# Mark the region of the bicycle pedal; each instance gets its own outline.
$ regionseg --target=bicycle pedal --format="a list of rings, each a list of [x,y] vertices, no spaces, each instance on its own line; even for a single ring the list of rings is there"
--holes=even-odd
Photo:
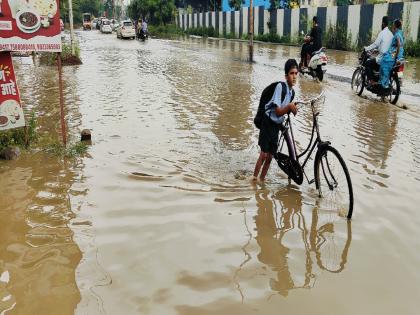
[[[315,181],[315,179],[313,179],[308,182],[310,185],[314,183]]]

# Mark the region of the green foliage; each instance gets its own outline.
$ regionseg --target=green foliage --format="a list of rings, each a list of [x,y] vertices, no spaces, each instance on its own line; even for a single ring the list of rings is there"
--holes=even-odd
[[[387,3],[390,1],[384,0],[368,0],[367,3],[368,4],[382,4]]]
[[[270,32],[270,33],[259,35],[254,36],[254,39],[257,41],[267,42],[278,43],[287,43],[287,44],[291,43],[291,39],[289,35],[285,36],[280,36],[273,32]]]
[[[190,28],[185,31],[185,34],[192,35],[207,37],[219,37],[219,33],[212,27],[207,28],[205,27],[199,27],[197,28]]]
[[[324,46],[328,48],[342,50],[347,50],[351,49],[351,37],[347,35],[347,29],[345,25],[340,23],[337,23],[336,27],[334,27],[330,24],[327,31],[324,36]]]
[[[271,10],[275,10],[280,8],[280,0],[270,0],[270,7],[269,9]]]
[[[175,4],[174,0],[133,0],[128,7],[127,12],[129,17],[136,21],[140,18],[145,19],[151,24],[158,25],[164,25],[168,24],[172,22],[174,18],[174,14],[176,11]]]
[[[239,10],[245,2],[244,0],[229,0],[228,3],[230,7],[231,8],[235,10]]]
[[[406,56],[416,57],[420,57],[420,42],[418,41],[414,41],[410,39],[411,40],[407,40],[404,44],[404,48]]]
[[[68,144],[66,147],[60,142],[56,141],[51,141],[53,142],[46,143],[42,148],[44,152],[61,157],[73,158],[84,154],[87,152],[88,147],[89,146],[82,142],[77,142]]]
[[[0,131],[0,150],[6,147],[11,146],[15,146],[24,147],[26,144],[26,139],[25,130],[23,127],[21,128],[12,129],[4,131]],[[36,130],[36,122],[35,113],[31,112],[29,119],[28,118],[26,122],[27,126],[27,136],[29,144],[36,142],[38,138]]]
[[[353,4],[353,1],[351,0],[337,0],[337,6],[344,6]]]
[[[75,24],[82,24],[82,13],[90,13],[94,16],[99,16],[101,8],[101,0],[72,0],[73,15],[73,19]],[[69,22],[68,5],[68,1],[60,1],[60,15],[64,22]]]
[[[160,37],[165,36],[165,37],[170,36],[180,35],[184,34],[184,31],[180,28],[178,27],[174,24],[168,24],[166,25],[160,25],[154,26],[156,25],[150,25],[148,28],[149,34]]]
[[[63,65],[74,64],[79,64],[81,63],[80,58],[80,49],[79,45],[77,41],[76,40],[74,44],[75,46],[75,55],[73,56],[71,51],[71,47],[70,43],[67,43],[63,42],[62,47],[62,51],[61,56],[63,64]],[[50,53],[44,52],[46,53],[40,53],[40,63],[44,65],[53,66],[57,65],[57,55],[54,53]],[[79,63],[73,61],[75,61],[79,60]]]

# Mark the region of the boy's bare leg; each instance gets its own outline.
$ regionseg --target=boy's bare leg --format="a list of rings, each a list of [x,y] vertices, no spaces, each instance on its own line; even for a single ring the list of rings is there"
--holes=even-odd
[[[267,155],[265,159],[265,160],[261,173],[260,180],[264,181],[267,173],[270,166],[270,165],[272,158],[272,154],[270,153],[266,153]]]
[[[261,151],[258,159],[256,163],[253,176],[253,180],[255,180],[257,179],[260,172],[261,168],[264,163],[267,154]]]

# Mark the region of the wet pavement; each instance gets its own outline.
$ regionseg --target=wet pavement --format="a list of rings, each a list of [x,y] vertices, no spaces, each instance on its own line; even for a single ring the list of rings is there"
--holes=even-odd
[[[352,222],[317,211],[319,201],[313,185],[288,185],[287,177],[273,163],[266,185],[256,185],[249,182],[258,155],[257,132],[252,122],[261,90],[271,82],[282,79],[284,60],[298,55],[298,48],[257,44],[254,65],[247,64],[247,43],[189,38],[176,40],[124,41],[93,31],[77,33],[81,45],[83,66],[65,68],[65,95],[70,133],[76,136],[81,129],[92,128],[93,143],[85,157],[64,160],[41,152],[26,153],[17,161],[0,163],[1,212],[0,271],[0,313],[13,314],[265,314],[417,314],[420,277],[417,267],[420,263],[420,216],[418,212],[420,180],[420,132],[419,63],[413,60],[407,68],[401,101],[407,110],[381,102],[368,92],[362,98],[352,94],[348,80],[357,62],[356,53],[330,52],[329,78],[320,84],[309,78],[300,78],[296,90],[297,98],[325,93],[327,101],[319,106],[321,135],[340,151],[350,171],[355,197],[354,215]],[[55,68],[34,66],[30,58],[20,58],[15,62],[22,98],[27,110],[33,109],[39,118],[40,132],[59,139],[59,110]],[[302,108],[295,120],[295,135],[301,149],[309,140],[311,129],[310,108]]]

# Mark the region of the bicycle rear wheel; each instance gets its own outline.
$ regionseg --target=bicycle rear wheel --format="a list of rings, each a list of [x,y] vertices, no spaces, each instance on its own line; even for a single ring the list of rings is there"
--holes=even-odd
[[[340,216],[344,216],[351,220],[353,210],[353,192],[351,180],[347,167],[343,159],[337,150],[331,146],[327,146],[317,153],[314,166],[316,186],[319,192],[320,202],[319,210],[323,211],[327,211],[332,213],[336,213]]]

